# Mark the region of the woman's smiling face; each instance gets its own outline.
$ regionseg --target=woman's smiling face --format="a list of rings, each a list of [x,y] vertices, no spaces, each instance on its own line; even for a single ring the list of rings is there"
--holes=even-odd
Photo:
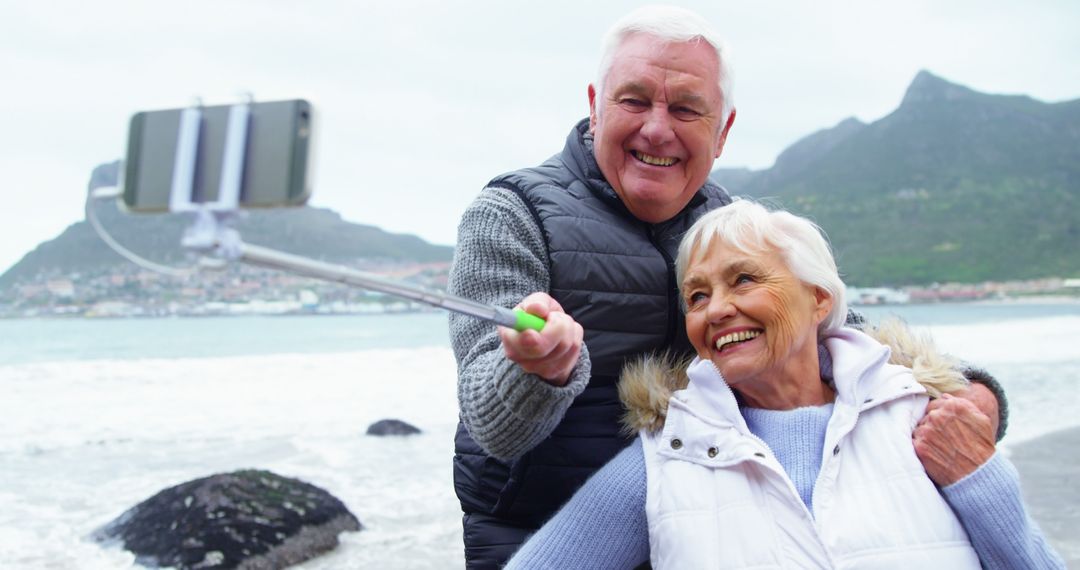
[[[787,384],[820,381],[817,366],[817,329],[832,305],[831,300],[818,289],[802,282],[790,271],[779,252],[773,250],[753,255],[744,253],[714,238],[707,249],[695,252],[686,270],[682,285],[682,295],[687,308],[686,325],[689,338],[699,356],[714,363],[730,386],[751,401],[765,399],[779,387]],[[770,407],[767,401],[759,403],[763,407]]]

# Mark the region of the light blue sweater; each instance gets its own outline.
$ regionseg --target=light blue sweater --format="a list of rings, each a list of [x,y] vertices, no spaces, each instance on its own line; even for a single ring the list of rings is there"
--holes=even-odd
[[[519,550],[506,568],[563,568],[630,569],[649,559],[649,536],[645,510],[646,476],[641,440],[636,440],[589,480],[573,498]],[[995,453],[987,463],[957,483],[940,490],[964,526],[984,569],[1065,568],[1064,563],[1048,544],[1037,525],[1028,515],[1022,501],[1017,471],[1000,453]],[[806,504],[811,507],[812,490],[820,467],[820,452],[832,408],[832,404],[786,411],[772,411],[743,408],[743,414],[751,431],[770,446]]]

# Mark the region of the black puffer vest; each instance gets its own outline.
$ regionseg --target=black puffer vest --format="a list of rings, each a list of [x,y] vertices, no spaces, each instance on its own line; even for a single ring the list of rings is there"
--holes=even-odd
[[[562,152],[536,168],[521,170],[495,178],[488,186],[506,188],[516,193],[529,207],[547,243],[551,281],[549,293],[583,326],[592,368],[592,378],[583,393],[577,397],[551,436],[517,461],[507,464],[484,454],[460,424],[456,439],[455,486],[465,512],[489,515],[481,518],[493,528],[466,528],[466,543],[500,544],[509,538],[497,528],[499,523],[531,529],[539,528],[594,472],[629,443],[619,432],[620,404],[615,385],[624,362],[640,354],[670,349],[679,353],[691,350],[685,331],[673,265],[681,237],[697,218],[709,210],[732,202],[724,189],[708,182],[676,217],[660,224],[649,224],[634,218],[602,176],[593,156],[587,119],[573,129]]]

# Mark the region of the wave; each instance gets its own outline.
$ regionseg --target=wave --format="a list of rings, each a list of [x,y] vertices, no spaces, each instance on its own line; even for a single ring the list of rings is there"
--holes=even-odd
[[[1045,363],[1080,362],[1080,350],[1077,343],[1080,338],[1080,316],[1064,316],[958,325],[942,325],[914,328],[929,331],[939,346],[958,357],[968,361],[980,364],[1011,363]]]
[[[349,353],[127,360],[98,360],[23,364],[0,367],[0,387],[6,394],[0,401],[0,451],[51,449],[126,438],[175,441],[225,436],[237,441],[309,433],[363,433],[369,423],[388,417],[398,417],[424,428],[424,423],[451,426],[457,421],[455,364],[449,348],[367,350]]]

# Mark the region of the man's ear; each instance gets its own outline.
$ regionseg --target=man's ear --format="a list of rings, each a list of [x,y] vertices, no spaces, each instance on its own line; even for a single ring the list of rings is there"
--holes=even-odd
[[[718,158],[721,154],[729,131],[735,120],[736,114],[736,110],[733,108],[730,113],[724,126],[722,129],[717,142],[714,158]]]
[[[590,114],[589,112],[590,122],[590,132],[594,132],[598,121],[598,117],[596,107],[597,103],[596,98],[596,91],[593,84],[589,84],[587,90],[589,102]]]

